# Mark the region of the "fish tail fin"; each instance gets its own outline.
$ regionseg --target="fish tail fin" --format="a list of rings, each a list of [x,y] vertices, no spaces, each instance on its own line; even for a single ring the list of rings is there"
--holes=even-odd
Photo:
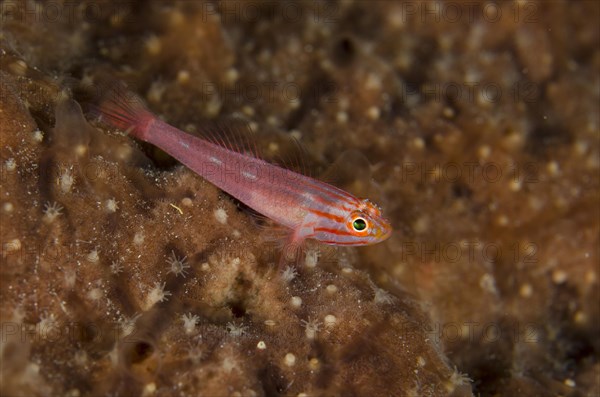
[[[100,122],[121,130],[141,140],[146,140],[145,137],[150,122],[156,119],[156,116],[149,111],[141,99],[136,95],[127,89],[124,83],[112,83],[103,87],[99,90],[100,94],[95,103],[89,106],[90,113],[98,118]]]

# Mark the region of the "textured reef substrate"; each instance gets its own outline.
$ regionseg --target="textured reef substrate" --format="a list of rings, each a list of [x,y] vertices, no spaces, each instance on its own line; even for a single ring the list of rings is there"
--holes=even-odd
[[[263,1],[112,2],[108,1],[59,2],[7,1],[0,3],[0,137],[1,141],[0,394],[8,396],[500,396],[597,396],[600,392],[599,193],[600,7],[598,2],[464,2],[432,3],[380,1],[283,2]],[[293,157],[289,135],[301,141],[305,166],[318,175],[336,162],[340,186],[380,203],[396,230],[388,241],[368,248],[334,248],[311,244],[297,267],[277,268],[277,247],[266,243],[260,220],[234,200],[160,151],[85,117],[90,90],[105,79],[123,80],[168,122],[193,134],[210,120],[238,117],[252,124],[257,144],[268,160]],[[343,154],[358,150],[365,158]]]

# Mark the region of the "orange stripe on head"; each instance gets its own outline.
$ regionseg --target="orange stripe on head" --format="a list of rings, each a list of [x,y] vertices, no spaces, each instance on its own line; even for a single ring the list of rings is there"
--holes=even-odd
[[[322,211],[309,208],[308,207],[308,211],[316,215],[338,222],[345,222],[345,218],[341,216],[333,215],[333,214]]]
[[[312,188],[325,195],[328,195],[334,199],[330,201],[340,200],[344,202],[349,205],[356,205],[355,199],[342,190],[330,185],[327,185],[317,180],[306,180],[305,183],[307,186]]]

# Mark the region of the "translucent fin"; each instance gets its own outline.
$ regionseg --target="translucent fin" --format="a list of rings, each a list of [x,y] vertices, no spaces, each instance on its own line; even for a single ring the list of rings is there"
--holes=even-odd
[[[377,183],[373,178],[373,171],[374,167],[362,152],[354,149],[350,149],[342,153],[336,160],[324,173],[319,176],[319,179],[323,181],[344,189],[358,197],[368,197],[374,202],[383,205],[385,200],[381,189]]]
[[[264,248],[263,253],[268,259],[269,263],[277,263],[281,272],[287,265],[297,266],[301,260],[304,253],[305,240],[299,241],[294,237],[294,230],[274,223],[266,218],[264,222],[258,226],[260,231],[260,239]]]
[[[142,135],[147,122],[155,117],[147,108],[143,101],[136,95],[130,91],[124,83],[120,82],[108,82],[99,84],[92,104],[88,105],[88,109],[91,116],[96,116],[101,122],[131,134],[134,136],[143,140]]]
[[[338,157],[327,169],[326,171],[319,176],[319,179],[325,182],[341,187],[349,187],[354,184],[358,180],[368,180],[371,176],[371,165],[368,159],[359,150],[351,149],[343,152]]]
[[[316,174],[310,160],[311,158],[309,152],[300,141],[291,135],[280,132],[271,133],[268,145],[268,154],[271,161],[276,164],[282,167],[307,176],[313,176]]]
[[[55,110],[55,125],[52,132],[56,135],[54,139],[55,144],[66,147],[75,147],[79,145],[87,146],[91,140],[91,136],[96,130],[87,124],[83,115],[82,110],[79,104],[68,96],[60,99],[57,103]]]
[[[202,124],[197,133],[203,138],[214,144],[221,146],[229,150],[259,158],[263,158],[260,150],[257,144],[257,140],[256,135],[247,121],[238,117],[222,119],[217,121],[210,121]]]

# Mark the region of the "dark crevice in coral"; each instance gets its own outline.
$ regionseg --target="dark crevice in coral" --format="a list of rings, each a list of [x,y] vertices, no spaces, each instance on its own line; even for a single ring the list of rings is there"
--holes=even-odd
[[[564,127],[560,121],[555,118],[550,112],[544,112],[543,114],[539,112],[539,117],[528,137],[527,144],[527,150],[531,153],[538,157],[549,158],[550,152],[561,146],[567,145],[572,142],[572,134]]]
[[[406,93],[416,93],[421,92],[423,85],[431,80],[428,72],[432,69],[431,65],[438,53],[437,49],[439,44],[432,38],[426,37],[421,37],[422,43],[414,49],[414,54],[412,55],[414,59],[409,70],[401,76],[401,80],[406,83]],[[437,82],[434,78],[433,83]]]
[[[258,372],[258,378],[260,379],[265,395],[269,397],[273,397],[286,396],[287,388],[285,382],[285,377],[281,375],[279,368],[273,365],[268,364],[261,368]]]
[[[559,325],[567,323],[574,317],[578,308],[569,304],[577,299],[577,292],[573,286],[565,283],[556,290],[552,305],[553,309],[552,327],[560,331],[552,345],[553,356],[556,362],[564,363],[558,372],[558,376],[565,376],[570,374],[586,361],[594,360],[599,353],[598,348],[597,335],[593,333],[587,333],[573,324],[564,328]]]
[[[143,341],[139,341],[133,344],[132,344],[129,350],[127,350],[125,354],[126,360],[132,364],[136,364],[142,362],[152,355],[154,351],[153,347],[150,343]]]
[[[467,199],[471,197],[473,192],[470,187],[466,184],[465,183],[457,182],[452,185],[452,193],[455,198],[465,198]]]
[[[237,301],[228,302],[228,306],[232,314],[235,318],[242,318],[246,316],[246,309],[245,304],[243,300],[235,300]]]
[[[360,35],[366,39],[373,40],[377,39],[380,34],[383,23],[383,16],[379,9],[379,5],[378,2],[356,2],[351,7],[346,14],[341,17],[340,31],[346,29]],[[336,7],[340,7],[339,3]]]
[[[346,36],[339,39],[332,49],[332,56],[336,63],[340,66],[347,66],[355,59],[356,55],[356,49],[353,38],[349,36]]]

